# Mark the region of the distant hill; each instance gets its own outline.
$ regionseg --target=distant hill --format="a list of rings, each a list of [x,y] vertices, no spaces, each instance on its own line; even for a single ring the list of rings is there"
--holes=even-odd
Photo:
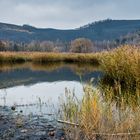
[[[140,30],[140,20],[111,20],[107,19],[109,20],[105,20],[92,23],[76,29],[67,30],[63,30],[47,28],[37,28],[27,25],[19,26],[10,24],[0,23],[0,40],[7,40],[19,42],[30,42],[33,40],[40,41],[47,40],[54,41],[58,40],[65,41],[70,41],[80,37],[88,38],[94,41],[111,40],[113,40],[120,37],[129,34],[127,33],[132,33],[138,31],[136,30]]]

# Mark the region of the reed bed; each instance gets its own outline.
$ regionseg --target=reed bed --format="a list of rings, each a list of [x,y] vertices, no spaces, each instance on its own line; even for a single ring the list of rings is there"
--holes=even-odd
[[[17,63],[21,63],[32,60],[30,59],[30,55],[27,54],[29,53],[23,53],[9,52],[0,52],[0,63],[12,63],[10,64],[14,63],[13,64]]]
[[[136,90],[137,89],[139,88],[140,84],[140,48],[134,46],[130,46],[126,45],[115,49],[113,51],[105,52],[101,55],[100,62],[101,68],[105,74],[105,80],[109,81],[107,82],[111,81],[113,83],[117,82],[121,84],[119,85],[123,85]]]
[[[42,63],[42,64],[50,62],[66,62],[71,63],[75,62],[84,63],[88,63],[99,64],[99,62],[97,58],[97,54],[82,54],[66,53],[48,53],[32,52],[1,52],[0,55],[0,60],[1,64],[3,62],[15,63],[28,62],[30,61],[36,63]]]
[[[82,100],[77,98],[75,93],[66,89],[66,93],[65,97],[61,98],[60,99],[60,120],[63,120],[65,125],[65,129],[67,132],[68,137],[71,137],[71,139],[76,138],[77,140],[84,139],[82,140],[101,139],[113,140],[122,139],[133,139],[138,140],[140,136],[140,117],[139,119],[140,111],[140,105],[139,98],[133,100],[133,96],[129,96],[129,99],[126,105],[124,100],[124,103],[123,101],[125,98],[128,99],[126,94],[126,98],[125,96],[119,100],[112,100],[114,99],[109,96],[110,95],[113,96],[113,91],[108,91],[109,95],[106,95],[102,96],[102,94],[100,90],[100,88],[94,88],[91,82],[83,87],[84,92]],[[134,104],[136,100],[137,104]],[[72,134],[77,134],[73,136]],[[115,98],[117,96],[115,95],[114,95]]]

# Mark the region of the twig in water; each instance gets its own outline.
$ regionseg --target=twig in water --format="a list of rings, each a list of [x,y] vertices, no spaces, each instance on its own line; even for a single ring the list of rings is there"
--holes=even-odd
[[[61,120],[57,120],[58,123],[62,123],[72,125],[79,126],[79,124],[74,123],[66,121]]]

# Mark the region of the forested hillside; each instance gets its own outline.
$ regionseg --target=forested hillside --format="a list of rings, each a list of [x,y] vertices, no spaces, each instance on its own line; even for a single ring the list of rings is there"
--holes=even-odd
[[[109,20],[105,20],[92,23],[76,29],[62,30],[59,29],[37,28],[27,25],[19,26],[10,24],[0,23],[0,40],[6,40],[19,42],[23,42],[27,43],[33,41],[33,40],[38,41],[45,41],[43,40],[55,41],[59,40],[63,42],[67,42],[73,40],[77,38],[81,38],[81,37],[90,39],[90,40],[94,41],[113,40],[122,36],[126,35],[126,34],[134,32],[140,29],[140,20],[111,20],[107,19]]]

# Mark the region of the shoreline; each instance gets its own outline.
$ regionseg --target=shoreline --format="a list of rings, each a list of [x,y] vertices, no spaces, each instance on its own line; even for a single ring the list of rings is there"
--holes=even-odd
[[[63,129],[56,124],[55,123],[57,122],[52,122],[47,119],[48,118],[43,118],[43,116],[33,116],[35,117],[26,116],[22,115],[19,111],[19,113],[15,115],[13,111],[13,110],[8,107],[4,107],[0,106],[1,113],[0,116],[0,136],[1,140],[26,140],[24,139],[33,140],[31,139],[38,140],[65,140],[65,133]]]

